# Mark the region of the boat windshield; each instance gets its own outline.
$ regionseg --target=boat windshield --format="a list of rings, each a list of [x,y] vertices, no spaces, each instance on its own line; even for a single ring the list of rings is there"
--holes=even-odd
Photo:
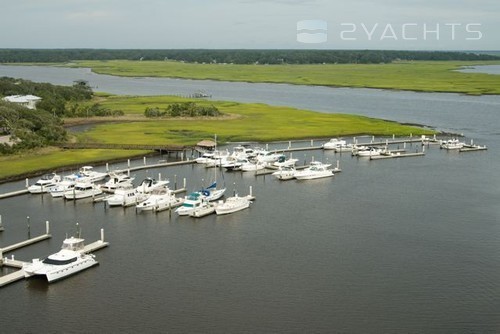
[[[44,259],[43,262],[44,264],[59,265],[65,265],[76,261],[78,259],[75,257],[73,258],[63,260],[59,260],[48,258]]]
[[[84,242],[82,239],[81,241],[74,242],[76,241],[68,242],[63,242],[63,244],[61,248],[65,250],[70,250],[74,251],[79,250],[84,248]]]

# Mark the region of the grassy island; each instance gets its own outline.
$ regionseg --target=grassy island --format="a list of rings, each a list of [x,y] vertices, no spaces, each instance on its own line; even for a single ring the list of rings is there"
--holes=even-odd
[[[500,61],[405,61],[383,64],[323,64],[293,65],[289,64],[275,65],[208,64],[185,63],[174,61],[142,61],[110,60],[108,61],[78,61],[65,66],[84,67],[89,67],[96,73],[120,76],[145,77],[165,77],[191,79],[205,79],[229,81],[284,83],[303,85],[317,85],[337,87],[375,88],[431,92],[449,92],[475,95],[490,94],[500,94],[500,76],[476,73],[463,73],[456,70],[467,66],[500,64]]]

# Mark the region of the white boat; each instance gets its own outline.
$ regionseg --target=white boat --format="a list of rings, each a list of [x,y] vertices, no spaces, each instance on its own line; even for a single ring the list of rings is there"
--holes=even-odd
[[[332,138],[327,142],[322,145],[323,149],[328,150],[333,150],[341,146],[342,145],[347,145],[346,141],[336,138]]]
[[[52,282],[74,274],[98,264],[93,254],[83,254],[84,246],[84,239],[72,237],[64,240],[61,250],[57,253],[53,254],[42,260],[38,259],[33,259],[31,263],[27,263],[23,265],[24,275],[26,278],[37,275],[41,275],[46,277],[48,282]]]
[[[64,192],[64,197],[69,200],[73,200],[87,198],[99,195],[103,193],[103,192],[99,187],[92,183],[88,182],[78,182],[73,189],[68,190]]]
[[[132,186],[132,183],[135,178],[131,177],[124,173],[113,172],[108,176],[110,176],[110,180],[103,184],[99,187],[105,192],[114,193],[115,190],[119,187],[125,187]]]
[[[272,163],[278,160],[282,155],[282,154],[270,151],[263,150],[259,150],[261,151],[258,151],[255,158],[258,162],[267,163]]]
[[[195,159],[195,162],[200,164],[204,164],[212,160],[214,156],[214,152],[212,151],[208,151],[206,152],[205,152],[199,157]]]
[[[267,167],[267,162],[263,162],[259,161],[253,162],[248,161],[248,162],[242,164],[240,168],[243,171],[256,171],[265,169],[266,165]]]
[[[139,211],[159,211],[171,208],[177,207],[183,203],[184,199],[176,197],[174,193],[170,189],[166,188],[156,188],[146,200],[137,204],[136,207]]]
[[[185,216],[191,214],[194,210],[202,205],[202,194],[198,192],[194,192],[185,197],[183,204],[174,211],[180,216]]]
[[[293,165],[291,166],[281,166],[278,171],[277,171],[271,174],[280,180],[289,180],[294,178],[296,171],[295,167]]]
[[[138,203],[146,200],[150,195],[146,193],[141,193],[131,186],[129,187],[120,187],[115,190],[114,194],[106,199],[109,206],[121,206],[125,207],[133,205],[137,205]]]
[[[256,156],[256,153],[254,149],[240,145],[233,148],[233,151],[230,156],[236,159],[236,160],[241,159],[250,159]]]
[[[203,199],[200,205],[193,209],[189,214],[189,216],[197,218],[199,218],[215,213],[216,208],[218,204],[219,203],[210,202],[205,199]]]
[[[278,158],[279,159],[272,164],[272,165],[276,167],[293,166],[298,162],[298,159],[292,158],[287,159],[286,156],[282,155]]]
[[[137,192],[142,193],[151,193],[154,189],[161,188],[162,188],[168,185],[169,181],[167,180],[162,180],[158,181],[154,179],[150,178],[147,178],[142,181],[140,185],[136,187]]]
[[[466,143],[462,142],[461,142],[457,139],[448,139],[450,140],[443,141],[441,142],[440,147],[440,148],[449,150],[460,149],[464,147]]]
[[[368,157],[377,156],[381,155],[382,151],[382,149],[374,147],[368,147],[367,149],[359,150],[358,149],[357,155],[360,157]]]
[[[50,173],[52,174],[47,174],[43,176],[34,184],[28,187],[28,191],[33,194],[37,194],[49,192],[52,188],[56,186],[61,180],[61,176],[55,173]]]
[[[62,181],[58,183],[55,187],[51,188],[50,191],[51,196],[55,198],[60,197],[64,197],[64,193],[69,190],[73,189],[77,182],[78,182],[83,179],[77,174],[73,174],[65,176],[64,176]]]
[[[352,144],[342,144],[334,148],[334,151],[338,153],[339,152],[353,152],[356,146]]]
[[[99,172],[95,171],[92,166],[85,166],[81,167],[78,173],[80,175],[83,177],[87,178],[90,182],[96,182],[104,180],[108,175],[107,173]]]
[[[222,202],[222,201],[218,204],[215,210],[217,215],[220,215],[232,213],[248,208],[250,205],[251,201],[249,196],[241,197],[240,198],[237,194],[236,196],[230,197],[225,200],[227,201]]]
[[[295,171],[294,177],[299,180],[305,180],[321,178],[334,176],[333,170],[327,168],[331,166],[330,164],[324,164],[319,161],[313,161],[308,168],[300,171]]]

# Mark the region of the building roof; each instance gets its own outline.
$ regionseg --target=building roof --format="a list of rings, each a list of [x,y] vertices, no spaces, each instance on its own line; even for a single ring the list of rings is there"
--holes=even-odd
[[[8,102],[19,103],[27,103],[41,100],[41,98],[37,96],[31,95],[13,95],[11,96],[7,96],[2,99]]]

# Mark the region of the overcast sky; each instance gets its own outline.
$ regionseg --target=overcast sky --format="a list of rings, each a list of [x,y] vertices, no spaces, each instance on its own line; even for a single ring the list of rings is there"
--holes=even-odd
[[[377,1],[359,0],[340,1],[336,0],[116,0],[16,0],[2,2],[0,13],[0,48],[153,48],[160,49],[183,48],[254,48],[384,49],[500,50],[500,0],[381,0]],[[296,23],[305,20],[313,20],[304,31],[304,26]]]

